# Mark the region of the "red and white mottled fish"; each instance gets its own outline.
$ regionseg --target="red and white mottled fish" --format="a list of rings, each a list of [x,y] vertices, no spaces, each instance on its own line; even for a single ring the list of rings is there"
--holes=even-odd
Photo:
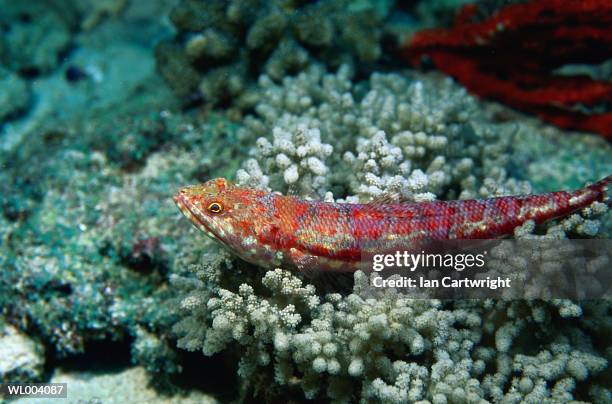
[[[532,219],[536,224],[568,215],[597,201],[608,201],[607,188],[612,181],[612,175],[598,182],[574,192],[563,191],[523,196],[510,196],[479,200],[438,201],[417,203],[386,203],[376,202],[365,204],[335,203],[307,200],[294,196],[285,196],[260,190],[239,187],[222,178],[211,180],[203,184],[186,187],[177,193],[174,199],[182,213],[190,219],[195,226],[245,260],[265,268],[288,266],[307,272],[315,270],[352,271],[362,268],[364,256],[394,249],[408,249],[420,240],[491,239],[512,234],[514,228]]]

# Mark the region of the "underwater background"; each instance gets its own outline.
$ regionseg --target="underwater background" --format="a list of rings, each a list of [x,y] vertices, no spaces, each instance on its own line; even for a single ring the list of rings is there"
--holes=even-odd
[[[288,269],[263,270],[238,259],[198,232],[177,210],[171,196],[183,186],[222,176],[246,186],[334,201],[365,202],[390,190],[411,201],[470,199],[576,189],[612,174],[612,83],[612,5],[610,1],[480,1],[476,7],[463,0],[402,1],[382,0],[299,1],[295,0],[0,0],[0,382],[68,382],[68,402],[300,402],[304,401],[462,403],[499,402],[612,402],[612,306],[609,300],[416,300],[392,292],[374,300],[360,296],[366,276],[358,272],[348,292],[325,288]],[[540,226],[518,227],[513,237],[610,239],[612,218],[603,203]]]

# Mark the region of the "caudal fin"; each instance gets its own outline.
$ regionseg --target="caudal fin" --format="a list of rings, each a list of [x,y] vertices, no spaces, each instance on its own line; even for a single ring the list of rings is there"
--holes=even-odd
[[[610,206],[610,197],[609,188],[612,181],[612,176],[608,176],[600,181],[572,192],[564,191],[559,191],[546,194],[536,195],[531,195],[521,198],[521,209],[525,212],[521,215],[524,220],[530,219],[537,223],[541,223],[549,220],[566,216],[586,207],[595,202],[603,202]]]
[[[612,175],[610,175],[605,178],[591,185],[584,188],[583,190],[577,191],[578,195],[581,191],[592,194],[591,195],[592,202],[597,201],[605,203],[609,206],[611,206],[612,200],[610,193],[610,186],[612,183]]]

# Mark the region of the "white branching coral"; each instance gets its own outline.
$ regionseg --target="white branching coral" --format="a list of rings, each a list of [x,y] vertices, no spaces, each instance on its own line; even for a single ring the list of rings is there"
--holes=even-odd
[[[308,194],[324,188],[327,180],[326,175],[329,170],[324,161],[332,154],[333,146],[321,142],[319,128],[310,129],[304,124],[298,124],[292,133],[279,126],[273,128],[273,139],[271,143],[266,137],[258,137],[256,153],[257,158],[247,162],[244,169],[239,170],[236,174],[239,184],[246,185],[267,189],[270,177],[262,175],[259,161],[261,161],[266,172],[277,172],[287,186],[299,183],[303,188],[298,191]],[[279,180],[272,175],[272,180]]]
[[[322,197],[330,191],[338,198],[350,201],[365,201],[385,193],[398,195],[404,200],[425,201],[447,196],[449,188],[460,189],[458,197],[481,197],[483,193],[477,187],[493,188],[497,194],[529,190],[523,184],[509,179],[503,167],[513,128],[508,126],[473,123],[475,117],[482,118],[474,100],[450,81],[416,75],[407,77],[396,74],[373,74],[368,82],[354,84],[351,80],[352,72],[348,66],[342,66],[333,74],[326,73],[321,66],[313,66],[305,72],[284,79],[281,86],[264,75],[259,80],[260,89],[254,116],[248,116],[240,134],[241,138],[258,137],[253,153],[253,160],[247,161],[237,175],[239,183],[282,191],[292,188],[305,195]]]
[[[606,369],[607,360],[595,351],[590,338],[572,321],[556,322],[556,330],[549,325],[564,303],[525,301],[464,300],[451,304],[436,299],[424,300],[412,299],[393,291],[372,299],[363,293],[367,278],[365,274],[356,272],[353,292],[347,295],[329,293],[320,298],[314,287],[287,271],[279,269],[266,272],[262,277],[249,274],[250,284],[242,283],[233,291],[220,287],[220,278],[243,277],[246,273],[234,268],[220,271],[214,264],[195,269],[196,282],[175,278],[174,284],[188,290],[181,309],[186,317],[174,327],[181,338],[178,346],[202,350],[209,355],[236,345],[240,346],[241,355],[239,374],[255,388],[274,385],[290,389],[299,388],[306,398],[327,397],[339,403],[359,399],[363,401],[408,402],[428,401],[433,403],[494,401],[517,402],[534,399],[567,401],[572,398],[577,385]],[[583,309],[601,314],[601,306],[585,304]],[[605,395],[605,387],[593,385],[592,394]],[[208,303],[192,302],[195,295],[201,296]],[[538,346],[544,347],[535,355],[525,354]],[[263,286],[268,293],[255,292]]]

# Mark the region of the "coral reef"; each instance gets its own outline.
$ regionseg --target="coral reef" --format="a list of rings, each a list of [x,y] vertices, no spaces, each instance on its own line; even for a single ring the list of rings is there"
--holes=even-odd
[[[608,26],[612,21],[612,12],[609,1],[588,1],[576,3],[553,0],[538,0],[503,7],[483,21],[472,21],[477,11],[477,5],[466,5],[460,14],[455,25],[449,29],[424,30],[417,33],[404,45],[404,54],[414,63],[418,63],[422,56],[427,56],[441,70],[453,76],[475,94],[498,100],[518,109],[533,113],[545,120],[561,127],[596,132],[607,138],[612,137],[612,113],[604,107],[612,98],[612,85],[606,80],[596,80],[585,75],[566,76],[555,75],[554,71],[564,65],[581,63],[596,64],[604,62],[611,57],[606,50],[612,42],[612,37]]]
[[[279,81],[288,74],[300,71],[314,61],[324,62],[331,67],[336,67],[343,63],[366,65],[374,63],[382,56],[381,44],[384,31],[384,23],[391,13],[393,1],[324,1],[312,2],[290,1],[222,1],[182,0],[169,15],[178,32],[175,40],[162,42],[157,49],[158,68],[168,83],[180,96],[188,101],[199,95],[212,104],[234,102],[238,105],[251,105],[251,93],[253,81],[264,71],[273,80]]]
[[[285,80],[283,85],[277,85],[263,75],[259,81],[262,88],[255,116],[246,116],[240,137],[259,137],[253,156],[236,175],[239,183],[252,186],[269,187],[282,192],[287,190],[289,184],[307,194],[323,196],[328,192],[342,199],[366,201],[385,192],[399,192],[405,200],[473,198],[512,193],[527,193],[532,190],[527,183],[509,179],[505,166],[509,166],[508,151],[518,130],[514,124],[494,124],[487,120],[474,99],[447,79],[434,79],[414,73],[400,74],[373,74],[368,83],[353,84],[349,67],[343,66],[334,74],[328,74],[319,66],[313,66],[306,72]],[[297,176],[287,175],[287,171],[297,171]],[[316,167],[318,175],[313,175],[312,165]]]
[[[128,136],[121,131],[102,138],[99,133],[109,133],[106,125],[81,129],[77,142],[69,133],[50,132],[37,143],[29,139],[5,158],[13,162],[14,168],[2,172],[2,252],[0,262],[4,270],[0,279],[0,306],[2,311],[24,328],[37,333],[60,356],[82,352],[87,341],[107,338],[121,340],[127,335],[143,340],[163,313],[141,303],[148,299],[155,301],[167,298],[169,293],[163,286],[179,244],[186,236],[179,226],[172,230],[165,224],[174,223],[177,212],[170,199],[166,197],[168,190],[190,181],[186,176],[203,169],[206,162],[181,149],[159,155],[155,150],[175,134],[186,129],[173,116],[141,117],[138,124],[129,123],[132,118],[127,111],[122,126],[133,128]],[[229,129],[220,125],[207,129],[212,134]],[[131,146],[122,149],[118,136],[130,142]],[[160,143],[152,149],[147,140],[153,139]],[[156,339],[164,340],[164,332],[155,332]],[[61,147],[62,142],[73,142],[70,148]],[[99,139],[104,139],[120,149],[112,147]],[[113,112],[114,124],[121,122]],[[152,355],[142,358],[154,363]],[[147,105],[138,105],[138,109],[148,110]],[[33,159],[39,162],[35,165],[27,164]],[[145,344],[136,350],[148,349]],[[190,247],[197,252],[197,244]]]
[[[440,300],[418,300],[390,291],[374,298],[365,292],[369,279],[358,271],[350,294],[326,293],[298,276],[280,268],[263,273],[221,254],[211,254],[205,264],[190,267],[192,274],[173,276],[172,285],[184,291],[179,304],[183,318],[174,328],[180,337],[179,347],[212,355],[222,351],[242,351],[238,371],[248,391],[272,401],[287,397],[325,398],[333,401],[428,402],[529,401],[583,399],[597,400],[610,394],[607,384],[597,378],[609,363],[609,344],[599,345],[610,331],[607,302],[550,301]],[[511,143],[522,136],[540,136],[533,127],[519,121],[494,123],[496,113],[481,109],[474,99],[447,79],[421,74],[374,74],[367,82],[353,83],[350,68],[345,65],[332,75],[314,66],[279,85],[263,75],[255,115],[247,118],[238,136],[259,139],[236,176],[241,184],[335,200],[363,201],[386,192],[399,193],[407,200],[474,198],[532,191],[530,183],[511,176],[516,158]],[[587,212],[537,228],[528,224],[516,230],[516,238],[564,238],[571,234],[594,235],[600,230],[595,216],[606,213],[606,206],[600,203]],[[602,176],[612,167],[604,158],[598,176]]]
[[[210,399],[196,390],[219,394],[219,400],[303,401],[305,397],[334,401],[437,402],[610,400],[610,304],[606,301],[571,301],[417,300],[392,292],[372,297],[363,292],[368,279],[362,272],[347,280],[309,279],[281,268],[265,272],[228,255],[198,233],[179,213],[170,198],[179,187],[221,176],[236,179],[242,184],[331,201],[365,201],[388,193],[412,201],[482,197],[574,188],[611,174],[610,143],[589,135],[563,136],[563,132],[500,106],[481,103],[444,75],[399,70],[369,74],[384,59],[381,51],[393,2],[180,1],[171,18],[178,32],[157,49],[159,67],[183,96],[202,91],[211,103],[227,101],[219,92],[229,95],[243,111],[203,108],[184,111],[154,71],[153,42],[172,35],[160,17],[171,2],[104,1],[95,9],[91,0],[18,3],[1,0],[0,85],[0,193],[0,378],[71,383],[75,400],[111,400],[101,389],[116,389],[118,400],[156,402]],[[516,238],[610,237],[612,226],[604,205],[594,205],[579,214],[538,227],[527,224],[515,231]],[[79,369],[69,371],[62,366],[78,363]]]
[[[167,190],[190,180],[180,174],[206,169],[206,159],[187,155],[170,160],[179,175],[174,181],[160,171],[166,157],[154,157],[174,136],[190,143],[188,118],[160,112],[173,105],[170,94],[155,73],[152,51],[135,42],[108,42],[122,32],[133,41],[134,11],[128,9],[125,24],[112,20],[93,31],[77,35],[71,39],[81,47],[61,61],[63,67],[82,66],[84,78],[78,82],[67,81],[63,68],[56,68],[30,81],[27,74],[2,69],[2,113],[0,125],[0,267],[0,312],[9,324],[34,339],[47,353],[37,366],[85,353],[92,342],[107,340],[116,346],[133,341],[134,362],[145,366],[149,372],[168,375],[179,370],[180,364],[167,329],[165,313],[153,310],[142,301],[160,302],[170,294],[164,287],[175,241],[167,243],[165,227],[154,223],[159,219],[168,224],[176,214],[175,208],[165,195]],[[44,3],[51,7],[51,1],[3,8],[1,13],[11,13],[16,9],[34,13]],[[24,373],[23,378],[41,380],[43,373]],[[210,130],[211,134],[227,130],[222,124]],[[9,357],[2,354],[2,365],[9,365]],[[158,27],[148,27],[148,32],[160,32]],[[181,157],[186,165],[175,164]],[[29,25],[36,30],[36,20]],[[128,180],[129,175],[142,180]],[[16,18],[10,24],[21,24]]]
[[[354,291],[346,297],[334,292],[320,297],[314,288],[288,272],[278,269],[254,276],[251,269],[218,265],[218,258],[206,265],[195,267],[196,279],[175,278],[174,286],[187,292],[180,305],[188,316],[174,327],[182,337],[178,345],[188,350],[201,349],[207,356],[237,344],[242,352],[238,373],[252,390],[272,401],[289,393],[309,398],[326,397],[336,402],[361,401],[399,402],[427,400],[434,403],[493,401],[520,402],[526,400],[571,400],[579,386],[587,387],[592,400],[610,395],[606,386],[593,382],[595,376],[607,367],[608,359],[592,343],[610,332],[606,302],[577,304],[565,301],[562,305],[534,301],[496,302],[489,300],[444,301],[411,299],[391,292],[375,299],[360,297],[361,289],[367,287],[367,278],[360,272],[356,273]],[[235,283],[231,289],[223,288],[224,278],[243,276],[244,283]]]

